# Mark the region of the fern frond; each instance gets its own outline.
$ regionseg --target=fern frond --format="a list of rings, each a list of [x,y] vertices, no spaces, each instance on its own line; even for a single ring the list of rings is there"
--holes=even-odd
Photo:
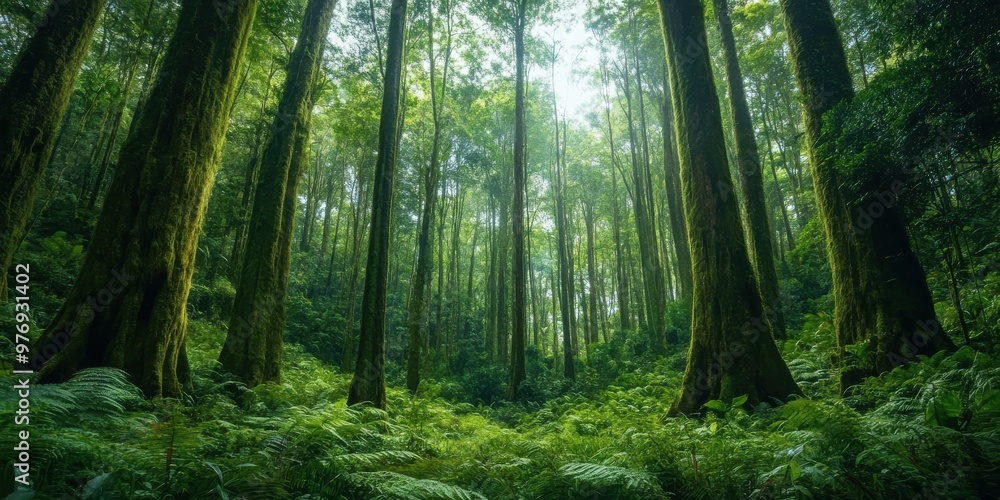
[[[484,500],[487,498],[477,492],[437,481],[424,479],[418,479],[401,474],[389,472],[379,472],[377,473],[359,473],[353,475],[358,479],[369,485],[373,486],[376,494],[375,499],[382,500]]]

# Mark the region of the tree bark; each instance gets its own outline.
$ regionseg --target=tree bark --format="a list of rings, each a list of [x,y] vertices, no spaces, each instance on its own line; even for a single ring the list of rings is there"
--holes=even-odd
[[[854,94],[843,45],[829,0],[781,0],[792,64],[803,100],[803,114],[817,205],[824,224],[833,280],[835,311],[834,323],[841,362],[841,390],[845,391],[866,377],[879,374],[923,355],[955,347],[937,320],[925,274],[911,247],[903,216],[896,205],[887,206],[870,193],[853,202],[841,189],[843,181],[834,166],[838,153],[829,149],[829,138],[823,130],[823,114],[841,103],[852,99]],[[885,210],[880,217],[868,216],[868,207],[880,206]],[[861,355],[852,354],[847,347],[861,343]]]
[[[105,202],[79,276],[65,303],[36,345],[36,368],[43,383],[64,380],[79,370],[97,365],[123,368],[147,396],[178,395],[190,379],[184,345],[186,330],[186,305],[205,208],[222,149],[237,78],[256,11],[257,0],[237,0],[223,5],[207,0],[184,0],[175,33],[171,40],[159,78],[123,146],[111,188],[116,195]]]
[[[19,245],[44,173],[55,144],[54,140],[72,93],[73,85],[87,52],[107,0],[53,0],[46,11],[38,29],[22,50],[6,82],[0,90],[0,304],[7,301],[7,272]]]
[[[591,341],[597,342],[598,338],[598,321],[599,323],[597,292],[598,288],[596,264],[595,237],[595,207],[593,203],[588,203],[585,207],[585,217],[587,244],[587,268],[589,289],[588,293],[589,313],[589,329],[591,337]]]
[[[732,115],[733,137],[740,191],[740,207],[748,242],[747,251],[756,275],[761,297],[765,310],[771,310],[768,315],[774,337],[781,340],[786,337],[784,318],[771,240],[772,236],[769,220],[769,213],[766,205],[760,161],[756,138],[745,92],[742,73],[739,64],[727,0],[713,0],[715,17],[720,29],[727,87]]]
[[[507,394],[508,400],[516,400],[519,384],[525,380],[526,304],[526,279],[524,222],[525,214],[526,139],[525,100],[525,57],[524,38],[525,32],[527,0],[519,0],[517,6],[517,16],[515,27],[515,58],[516,62],[515,93],[515,114],[513,179],[514,183],[512,229],[513,236],[512,277],[512,287],[513,291],[512,310],[511,367]]]
[[[385,333],[386,287],[388,270],[389,234],[392,215],[392,204],[396,158],[396,143],[398,119],[403,47],[407,0],[392,0],[388,35],[385,79],[379,130],[378,154],[375,170],[371,228],[364,289],[357,361],[348,397],[348,405],[369,402],[378,408],[385,409]]]
[[[707,41],[703,7],[700,0],[659,0],[679,147],[682,184],[694,278],[690,351],[681,394],[669,411],[670,415],[698,413],[706,401],[713,399],[727,401],[746,394],[750,403],[783,401],[790,395],[800,393],[773,340],[747,252],[735,197],[722,195],[731,183],[721,113],[706,43],[693,47],[689,44]]]
[[[650,349],[658,355],[666,351],[665,326],[665,303],[662,292],[664,288],[662,270],[659,261],[655,229],[651,222],[654,216],[651,212],[649,189],[645,168],[641,155],[640,134],[635,130],[630,73],[627,64],[622,72],[623,86],[622,90],[626,100],[626,116],[628,124],[632,170],[633,202],[636,230],[638,235],[644,300]]]
[[[426,307],[421,293],[430,278],[432,249],[430,238],[436,201],[438,179],[440,171],[440,142],[442,129],[441,118],[446,97],[447,75],[451,49],[451,39],[450,20],[448,24],[448,40],[446,48],[440,99],[437,90],[436,59],[434,49],[434,15],[433,2],[428,2],[428,51],[433,133],[429,168],[424,172],[424,204],[418,236],[417,261],[408,313],[407,387],[411,393],[416,393],[420,379],[420,350],[423,343],[421,336],[421,326]],[[450,14],[450,0],[448,8]]]
[[[310,0],[307,5],[300,34],[286,71],[286,83],[262,158],[239,280],[228,328],[228,333],[219,360],[225,369],[237,375],[250,388],[264,382],[276,382],[280,380],[281,349],[287,309],[287,287],[298,183],[305,161],[313,103],[313,82],[321,66],[326,36],[330,27],[335,0]]]

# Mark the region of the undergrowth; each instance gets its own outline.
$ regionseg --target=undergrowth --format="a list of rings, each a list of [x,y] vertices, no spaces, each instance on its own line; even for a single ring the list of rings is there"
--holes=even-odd
[[[194,389],[182,400],[145,401],[123,373],[109,369],[86,369],[64,384],[31,387],[31,470],[36,498],[316,499],[325,498],[473,499],[486,498],[957,498],[994,495],[1000,482],[1000,444],[997,433],[1000,410],[1000,362],[967,348],[894,370],[853,389],[845,398],[836,397],[830,364],[829,317],[807,316],[797,341],[784,345],[786,359],[807,396],[773,409],[764,404],[747,413],[740,401],[710,401],[705,419],[663,418],[680,385],[679,353],[654,363],[636,363],[599,389],[584,384],[563,388],[560,395],[521,405],[459,402],[447,397],[448,385],[428,381],[417,396],[389,387],[387,412],[366,406],[346,407],[345,397],[350,378],[291,344],[286,345],[283,382],[250,389],[218,372],[214,357],[225,335],[216,325],[193,321],[188,349],[194,376]],[[16,430],[9,418],[0,425],[0,446],[12,450]],[[11,412],[17,402],[12,391],[1,391],[3,412]],[[12,485],[13,463],[7,463],[3,485]]]

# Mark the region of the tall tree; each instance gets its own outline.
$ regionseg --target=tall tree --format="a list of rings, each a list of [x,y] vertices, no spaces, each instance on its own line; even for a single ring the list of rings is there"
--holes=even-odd
[[[219,360],[224,368],[237,375],[250,387],[269,381],[278,381],[280,377],[282,342],[287,308],[287,289],[294,217],[297,205],[297,185],[303,165],[312,112],[314,83],[321,66],[324,47],[336,0],[310,0],[307,4],[299,37],[288,64],[285,86],[263,155],[252,209],[248,235],[233,307],[229,319],[229,329]]]
[[[781,0],[793,69],[803,98],[803,117],[817,203],[824,226],[833,282],[835,309],[834,323],[841,360],[841,389],[845,390],[865,377],[887,371],[919,355],[927,355],[955,347],[938,322],[924,271],[911,247],[903,214],[895,203],[886,203],[871,192],[859,197],[846,196],[841,187],[845,181],[834,164],[839,153],[829,148],[830,136],[824,129],[824,113],[853,98],[854,93],[843,45],[829,0]],[[878,205],[884,211],[880,217],[867,216],[867,207]],[[848,347],[861,343],[861,356],[851,355]]]
[[[624,110],[628,127],[632,170],[631,175],[632,179],[631,190],[641,266],[642,286],[650,347],[654,353],[661,354],[666,350],[665,305],[665,289],[662,266],[660,262],[654,221],[655,217],[651,203],[652,195],[652,186],[648,184],[648,180],[642,147],[641,130],[637,130],[635,122],[636,108],[641,112],[642,104],[633,102],[632,75],[629,63],[629,58],[625,55],[620,72],[621,92],[625,98]],[[636,75],[640,75],[639,68],[635,66]],[[641,85],[641,81],[635,80],[636,86]],[[635,26],[634,18],[629,26]]]
[[[440,172],[440,148],[442,129],[442,115],[446,98],[448,69],[450,60],[452,24],[451,19],[451,0],[445,0],[446,36],[443,70],[440,95],[437,86],[436,57],[434,49],[434,14],[433,1],[429,0],[427,8],[427,44],[429,67],[430,90],[433,132],[429,166],[424,173],[424,197],[423,210],[417,240],[417,260],[408,313],[408,333],[407,386],[411,393],[416,393],[420,379],[420,355],[423,342],[421,336],[421,327],[426,308],[423,291],[430,276],[432,250],[430,238],[437,195],[437,185]]]
[[[105,201],[83,267],[69,296],[33,350],[41,381],[61,381],[87,366],[110,366],[124,369],[147,396],[178,395],[189,376],[184,344],[186,333],[186,306],[205,209],[225,137],[238,74],[257,7],[257,0],[235,0],[222,4],[209,0],[184,0],[176,29],[166,53],[157,84],[153,86],[121,151],[110,192],[117,193]]]
[[[671,407],[670,414],[699,412],[706,401],[713,399],[728,401],[745,394],[750,404],[786,399],[790,395],[800,393],[772,338],[747,252],[736,201],[733,196],[722,196],[719,190],[731,185],[720,106],[714,82],[707,46],[699,46],[697,51],[688,50],[690,40],[706,40],[704,10],[700,0],[659,0],[680,156],[681,176],[694,280],[690,350],[683,380],[683,392]]]
[[[554,173],[555,178],[554,189],[557,238],[557,249],[559,276],[559,300],[561,311],[563,355],[563,369],[564,377],[574,381],[576,377],[575,366],[575,347],[573,343],[573,339],[575,332],[572,282],[573,278],[570,257],[571,251],[569,240],[565,196],[565,135],[559,140],[559,123],[557,119],[556,124],[556,140],[555,147],[557,152]],[[565,122],[563,122],[563,129],[565,134]]]
[[[385,408],[385,321],[387,292],[389,237],[392,209],[400,97],[400,92],[407,0],[392,0],[387,43],[387,51],[378,139],[378,155],[375,167],[370,236],[362,304],[362,315],[359,336],[357,361],[348,397],[348,404],[369,402],[378,408]]]
[[[512,286],[513,290],[512,313],[511,367],[507,395],[508,399],[516,400],[519,385],[525,378],[526,310],[526,278],[524,221],[525,217],[526,135],[525,70],[525,51],[524,42],[526,18],[527,0],[518,0],[516,8],[516,17],[514,31],[516,76],[515,81],[515,114],[513,179],[514,183],[512,224],[513,242],[512,271]]]
[[[52,0],[37,30],[21,51],[10,75],[0,91],[0,303],[7,300],[7,271],[19,245],[44,173],[55,144],[56,135],[72,92],[74,82],[83,62],[107,0]]]
[[[785,338],[784,315],[780,295],[772,245],[772,235],[769,220],[770,215],[766,205],[760,161],[755,134],[742,78],[727,0],[713,0],[713,10],[720,30],[727,87],[732,118],[732,131],[740,193],[740,206],[748,243],[747,250],[756,275],[761,296],[774,336],[779,339]]]

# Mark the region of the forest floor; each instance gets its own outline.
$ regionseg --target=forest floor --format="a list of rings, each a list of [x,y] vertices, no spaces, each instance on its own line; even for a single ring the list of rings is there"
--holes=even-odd
[[[33,388],[32,469],[39,498],[647,498],[843,497],[848,498],[984,498],[998,491],[1000,407],[1000,363],[970,349],[937,356],[871,380],[842,399],[834,395],[826,318],[814,315],[796,341],[784,344],[784,355],[807,396],[776,408],[762,406],[749,413],[731,402],[711,401],[705,419],[663,418],[678,389],[683,367],[683,352],[654,362],[620,362],[607,355],[601,367],[584,369],[578,382],[544,401],[476,405],[447,398],[452,382],[425,382],[421,393],[413,398],[390,379],[387,413],[370,407],[345,407],[349,377],[292,345],[286,345],[283,382],[249,389],[216,373],[214,361],[225,337],[221,327],[199,321],[191,322],[188,349],[196,386],[187,400],[145,401],[119,371],[87,370],[65,384]],[[0,423],[1,446],[13,445],[11,422]]]

